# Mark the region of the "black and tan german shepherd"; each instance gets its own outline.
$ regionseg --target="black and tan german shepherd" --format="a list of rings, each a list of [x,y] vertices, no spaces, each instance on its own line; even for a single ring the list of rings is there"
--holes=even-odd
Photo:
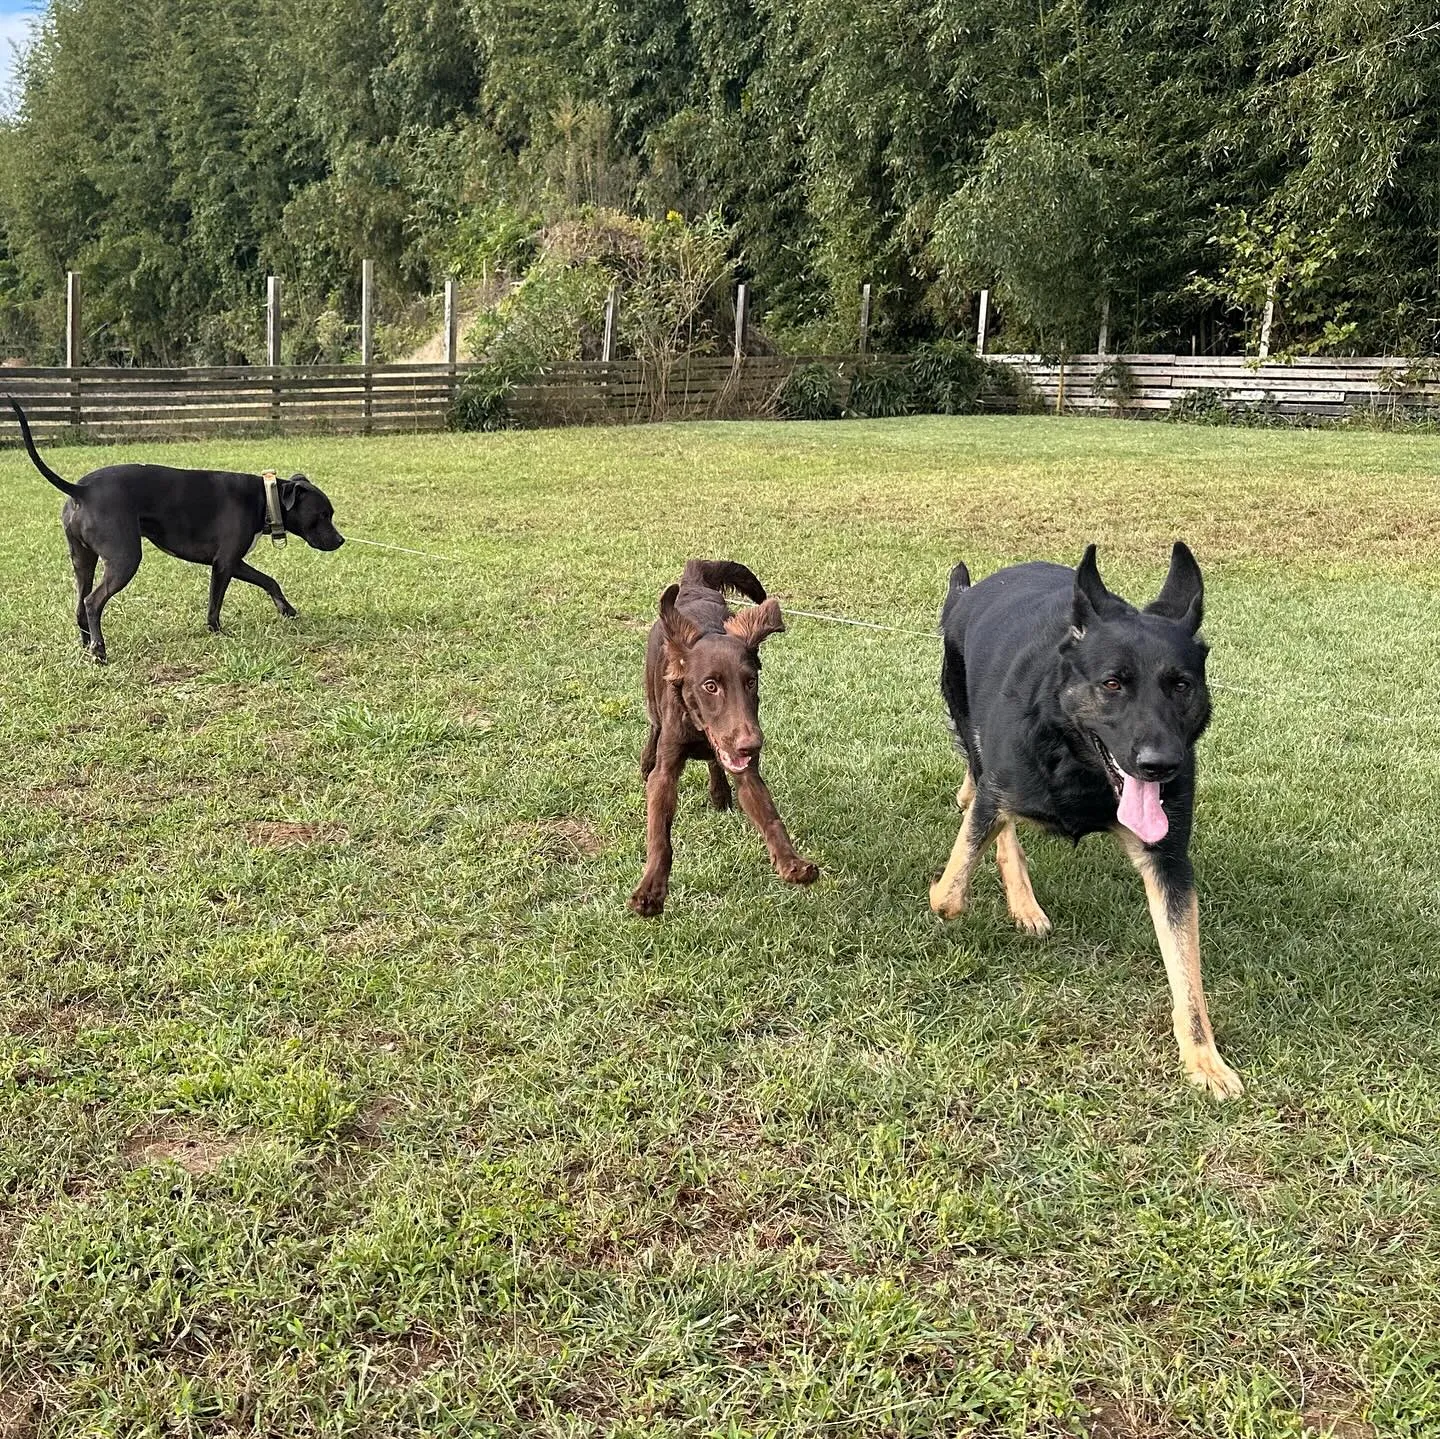
[[[1210,721],[1211,707],[1205,676],[1207,646],[1197,637],[1203,614],[1203,575],[1189,548],[1177,541],[1160,595],[1140,612],[1104,587],[1091,545],[1076,570],[1055,564],[1029,563],[1003,569],[972,587],[964,564],[955,566],[942,613],[942,692],[969,769],[958,798],[965,815],[945,871],[930,890],[931,908],[947,920],[964,911],[970,877],[993,839],[1011,915],[1022,929],[1041,937],[1052,925],[1034,896],[1014,822],[1026,819],[1074,840],[1105,829],[1114,832],[1142,876],[1172,994],[1174,1026],[1183,1065],[1190,1081],[1220,1098],[1237,1096],[1243,1084],[1215,1047],[1203,992],[1194,873],[1188,856],[1195,781],[1194,746]]]

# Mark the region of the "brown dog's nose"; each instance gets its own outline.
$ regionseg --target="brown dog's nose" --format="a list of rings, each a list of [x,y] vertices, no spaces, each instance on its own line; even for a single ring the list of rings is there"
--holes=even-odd
[[[752,735],[741,737],[734,746],[734,752],[738,758],[752,759],[760,754],[763,744],[763,737],[757,732]]]

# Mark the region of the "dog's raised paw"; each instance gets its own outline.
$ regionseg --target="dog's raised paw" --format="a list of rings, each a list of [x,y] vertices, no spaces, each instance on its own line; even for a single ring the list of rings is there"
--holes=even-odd
[[[1238,1074],[1222,1059],[1217,1051],[1211,1050],[1198,1052],[1187,1062],[1186,1071],[1189,1082],[1217,1099],[1230,1099],[1239,1097],[1244,1091],[1244,1085]]]

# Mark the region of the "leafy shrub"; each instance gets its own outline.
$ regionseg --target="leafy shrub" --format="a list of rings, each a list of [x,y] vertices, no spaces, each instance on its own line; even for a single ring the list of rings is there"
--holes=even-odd
[[[619,254],[623,293],[620,312],[620,340],[652,373],[661,374],[683,353],[706,353],[714,348],[717,318],[713,303],[734,274],[730,254],[734,232],[715,214],[688,222],[672,210],[663,219],[638,226],[640,245]]]
[[[546,362],[581,359],[597,346],[605,296],[611,281],[605,269],[595,259],[572,265],[564,256],[547,254],[531,266],[522,282],[493,309],[481,314],[466,334],[465,346],[471,358],[495,365],[507,374],[532,373]]]
[[[541,225],[539,217],[531,211],[502,202],[486,207],[477,207],[463,214],[457,223],[448,251],[448,270],[465,277],[478,278],[483,274],[520,276],[528,268],[538,254]]]
[[[914,413],[916,399],[914,382],[908,367],[873,365],[858,369],[851,379],[846,413],[857,418],[890,418]]]
[[[1013,408],[1021,412],[1029,412],[1038,402],[1043,409],[1043,401],[1039,401],[1038,394],[1028,375],[1011,365],[1000,360],[983,360],[984,367],[981,400],[982,407]]]
[[[642,221],[612,210],[596,208],[552,224],[539,236],[539,253],[518,285],[471,326],[464,341],[471,357],[494,365],[513,378],[531,374],[547,362],[599,358],[606,294],[612,286],[620,290],[618,347],[641,361],[662,407],[666,378],[673,363],[683,353],[702,353],[714,348],[717,293],[733,272],[729,255],[731,231],[716,217],[688,222],[673,210],[662,220]]]
[[[1228,389],[1191,389],[1172,399],[1166,417],[1168,421],[1208,425],[1226,425],[1231,423]]]
[[[978,411],[985,390],[987,365],[968,343],[943,339],[930,344],[922,344],[914,353],[908,366],[913,395],[913,411],[922,413],[966,414]]]
[[[466,374],[458,386],[450,413],[450,427],[455,430],[489,432],[513,428],[516,422],[510,404],[518,376],[502,366],[491,364]]]
[[[1268,392],[1262,399],[1237,405],[1230,413],[1230,423],[1239,426],[1253,428],[1281,428],[1289,426],[1291,420],[1281,412],[1278,403]]]
[[[795,367],[789,374],[777,393],[775,404],[778,415],[786,420],[828,420],[837,418],[842,413],[835,394],[835,383],[830,370],[824,364],[812,363]]]
[[[1124,360],[1116,358],[1111,360],[1097,372],[1092,385],[1094,394],[1118,409],[1124,410],[1132,403],[1137,393],[1138,383],[1134,371]]]

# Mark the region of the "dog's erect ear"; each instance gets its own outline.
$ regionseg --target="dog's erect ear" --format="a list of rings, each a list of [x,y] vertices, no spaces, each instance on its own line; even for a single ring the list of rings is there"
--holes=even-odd
[[[665,636],[665,651],[666,665],[664,678],[669,682],[678,682],[683,676],[687,652],[700,637],[699,626],[678,610],[676,603],[680,585],[672,584],[661,595],[659,613]]]
[[[1073,629],[1082,635],[1092,622],[1119,617],[1129,609],[1124,601],[1107,590],[1100,576],[1096,560],[1096,545],[1090,544],[1076,570],[1073,605]]]
[[[778,599],[770,597],[760,604],[740,610],[725,620],[725,629],[728,634],[743,641],[753,651],[772,634],[784,632],[785,628]]]
[[[1182,541],[1176,541],[1173,547],[1169,571],[1159,596],[1143,612],[1177,622],[1193,636],[1199,630],[1203,617],[1203,578],[1200,568],[1191,551]]]

